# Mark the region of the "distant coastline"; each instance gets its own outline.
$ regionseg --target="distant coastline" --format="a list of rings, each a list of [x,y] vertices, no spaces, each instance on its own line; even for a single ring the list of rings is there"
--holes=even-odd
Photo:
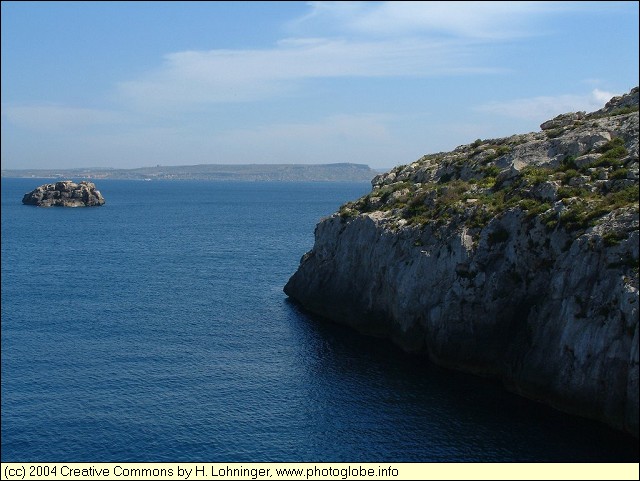
[[[2,178],[101,179],[142,180],[150,181],[155,180],[206,180],[229,181],[340,181],[371,181],[379,172],[364,164],[345,163],[327,164],[206,164],[182,166],[161,166],[126,169],[104,168],[46,169],[1,169]]]

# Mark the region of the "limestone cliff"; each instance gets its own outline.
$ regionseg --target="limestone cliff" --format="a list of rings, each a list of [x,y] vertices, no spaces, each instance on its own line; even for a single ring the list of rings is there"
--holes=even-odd
[[[432,154],[372,179],[373,191],[317,224],[313,249],[304,255],[298,268],[285,287],[285,293],[311,312],[371,334],[387,336],[407,351],[425,351],[432,361],[448,367],[501,378],[509,389],[575,414],[597,419],[638,436],[638,228],[638,87],[628,94],[613,99],[601,110],[588,114],[581,112],[562,115],[542,124],[540,132],[472,142],[447,153]]]
[[[32,191],[24,195],[22,200],[23,204],[45,207],[57,206],[70,207],[99,206],[103,205],[105,201],[101,193],[96,189],[95,184],[85,181],[76,184],[70,180],[41,185]]]

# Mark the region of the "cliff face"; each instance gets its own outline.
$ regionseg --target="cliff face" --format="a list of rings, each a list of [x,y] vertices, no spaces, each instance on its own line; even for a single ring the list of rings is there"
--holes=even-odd
[[[342,207],[339,212],[317,224],[314,248],[302,257],[300,267],[285,286],[286,294],[312,312],[367,333],[389,337],[407,351],[424,351],[437,364],[469,372],[499,377],[510,389],[568,412],[597,419],[638,436],[638,226],[638,88],[624,96],[612,99],[600,112],[565,114],[543,124],[540,132],[484,141],[478,140],[448,153],[433,154],[374,178],[371,193]]]
[[[77,184],[69,180],[54,183],[41,185],[32,191],[24,195],[22,200],[23,204],[44,207],[58,206],[69,207],[100,206],[105,203],[103,196],[96,188],[94,183],[84,181]]]

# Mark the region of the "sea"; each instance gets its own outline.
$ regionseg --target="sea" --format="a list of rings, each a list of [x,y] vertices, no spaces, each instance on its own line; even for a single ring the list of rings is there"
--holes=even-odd
[[[404,354],[386,340],[365,336],[305,313],[283,293],[283,287],[298,266],[301,256],[313,246],[315,225],[346,202],[369,192],[369,183],[162,181],[95,180],[106,201],[105,206],[86,208],[40,208],[21,204],[23,194],[52,179],[1,179],[1,187],[1,409],[1,462],[638,462],[638,441],[593,421],[570,416],[507,392],[498,382],[442,369],[417,356]]]

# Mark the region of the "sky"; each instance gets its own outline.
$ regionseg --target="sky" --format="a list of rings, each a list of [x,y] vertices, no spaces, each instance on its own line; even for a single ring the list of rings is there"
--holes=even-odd
[[[312,163],[354,162],[382,170],[411,162],[426,154],[450,150],[473,141],[536,131],[542,122],[564,112],[598,110],[613,96],[625,93],[638,84],[639,2],[236,2],[43,2],[1,1],[1,169],[37,169],[93,167],[131,168],[158,165]]]

